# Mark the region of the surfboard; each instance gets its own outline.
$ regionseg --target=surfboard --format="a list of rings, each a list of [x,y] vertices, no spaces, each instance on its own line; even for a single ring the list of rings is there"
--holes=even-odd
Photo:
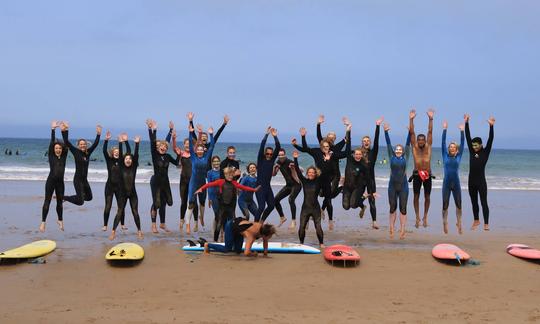
[[[320,254],[320,250],[316,248],[309,246],[300,244],[284,242],[269,242],[268,251],[270,253],[284,253],[313,254]],[[205,249],[199,245],[195,246],[191,246],[187,245],[182,248],[184,251],[193,252],[201,252]],[[263,252],[264,250],[263,243],[256,242],[252,246],[251,250],[255,252]],[[218,243],[216,244],[224,245],[224,243]],[[245,243],[243,249],[243,251],[245,247]]]
[[[470,255],[456,246],[451,244],[438,244],[432,249],[432,253],[433,257],[439,260],[444,261],[456,261],[460,264],[467,262],[470,258]]]
[[[522,244],[510,244],[507,248],[507,253],[514,256],[525,259],[532,260],[540,260],[540,250],[534,249],[526,245]]]
[[[357,265],[360,263],[360,255],[352,247],[344,245],[335,245],[327,247],[324,251],[324,259],[332,263],[332,265],[336,264],[347,266],[348,264]]]
[[[144,258],[144,249],[137,244],[133,243],[122,243],[115,246],[109,250],[105,256],[105,260],[114,261],[124,260],[133,261],[140,260]]]
[[[22,259],[35,258],[43,256],[48,254],[55,250],[56,246],[56,242],[49,240],[40,240],[4,252],[0,253],[0,259]]]

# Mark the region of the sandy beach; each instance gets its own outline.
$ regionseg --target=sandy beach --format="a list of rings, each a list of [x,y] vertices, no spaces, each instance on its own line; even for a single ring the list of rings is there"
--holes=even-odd
[[[101,232],[103,200],[103,183],[93,183],[94,201],[82,207],[66,205],[64,215],[66,231],[60,232],[55,223],[54,202],[49,215],[47,233],[38,233],[43,195],[43,183],[38,181],[2,181],[0,185],[0,251],[39,239],[57,240],[58,249],[46,257],[47,264],[20,264],[0,266],[1,301],[4,310],[0,316],[0,322],[48,323],[101,322],[146,323],[248,323],[252,322],[289,323],[319,322],[323,323],[394,322],[428,323],[439,322],[540,322],[540,307],[538,301],[540,290],[540,265],[509,256],[504,250],[509,243],[522,243],[540,248],[538,209],[540,205],[537,191],[490,191],[492,230],[471,232],[470,202],[464,190],[464,209],[465,233],[460,237],[452,225],[448,236],[442,235],[440,190],[434,190],[429,228],[415,229],[411,198],[410,203],[407,239],[403,241],[388,238],[386,193],[378,202],[380,231],[371,230],[369,214],[361,221],[355,211],[344,212],[340,206],[340,197],[334,201],[337,222],[335,232],[328,232],[324,222],[325,244],[343,243],[354,246],[363,258],[360,267],[346,269],[329,266],[320,255],[273,255],[268,258],[250,259],[238,256],[186,254],[180,250],[186,238],[177,232],[179,207],[179,198],[168,211],[167,220],[172,233],[154,235],[149,232],[150,224],[148,212],[150,205],[149,186],[139,184],[140,210],[145,238],[139,242],[145,249],[146,257],[141,263],[131,267],[113,267],[105,262],[104,254],[114,244],[107,239],[108,233]],[[461,267],[451,266],[434,261],[430,253],[434,243],[455,243],[470,253],[480,264]],[[127,233],[120,233],[115,242],[137,241],[131,214],[126,215]],[[275,240],[297,242],[297,235],[281,227]],[[316,238],[311,225],[305,243],[315,245]],[[66,181],[66,193],[73,192],[72,184]],[[211,234],[207,231],[195,235],[209,238]],[[275,223],[278,214],[273,213],[268,220]],[[451,206],[450,224],[455,223]],[[177,198],[178,188],[174,187],[173,192]],[[206,219],[213,217],[211,210]]]

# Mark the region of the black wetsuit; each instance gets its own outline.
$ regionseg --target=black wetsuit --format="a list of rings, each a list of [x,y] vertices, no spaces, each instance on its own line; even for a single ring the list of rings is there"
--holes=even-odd
[[[264,222],[275,206],[275,200],[271,185],[271,180],[273,173],[274,164],[281,148],[281,145],[276,135],[274,138],[275,144],[275,148],[270,159],[266,159],[265,150],[267,139],[269,134],[267,133],[262,140],[258,154],[257,167],[257,185],[261,185],[261,189],[256,194],[258,208],[258,212],[255,221],[261,220]]]
[[[369,166],[366,160],[363,157],[360,161],[356,161],[351,153],[349,153],[345,170],[345,178],[343,187],[342,202],[344,210],[355,209],[362,205],[363,200],[363,196],[370,178],[369,175]]]
[[[70,196],[64,196],[64,200],[79,206],[84,204],[85,201],[91,201],[93,197],[91,189],[87,178],[90,159],[91,154],[99,144],[100,136],[98,133],[93,143],[84,153],[69,142],[68,132],[67,130],[62,132],[62,138],[74,157],[76,169],[73,181],[76,195]]]
[[[135,183],[139,157],[139,143],[135,143],[135,150],[134,154],[131,154],[131,150],[129,143],[125,142],[127,155],[123,155],[122,143],[119,144],[120,155],[122,159],[120,166],[122,177],[122,182],[123,198],[122,203],[119,209],[121,216],[117,213],[114,221],[113,228],[115,231],[119,223],[124,221],[125,217],[125,209],[129,200],[130,205],[134,220],[138,230],[141,231],[140,218],[138,208],[138,197]],[[128,155],[132,155],[132,165],[128,168],[124,163],[124,158]]]
[[[312,156],[317,167],[321,170],[321,174],[320,178],[322,194],[324,198],[323,205],[323,209],[326,208],[328,212],[329,220],[333,220],[333,209],[332,200],[334,197],[334,193],[332,190],[332,182],[337,172],[336,167],[341,159],[345,158],[347,156],[346,151],[338,151],[330,150],[331,154],[331,158],[328,160],[324,160],[324,154],[320,148],[309,148],[305,136],[302,136],[302,148],[295,144],[295,146],[299,151],[307,153]],[[350,151],[350,140],[347,140],[347,145]],[[346,136],[350,139],[350,132],[347,132]]]
[[[324,235],[321,224],[321,208],[318,200],[319,194],[322,188],[320,177],[318,177],[313,180],[308,179],[303,176],[298,164],[298,161],[295,157],[294,161],[298,176],[302,184],[303,190],[304,200],[301,208],[300,219],[299,232],[298,232],[300,243],[304,244],[305,235],[305,231],[310,218],[312,218],[314,223],[319,244],[323,244]]]
[[[151,209],[155,212],[159,210],[160,221],[161,225],[165,223],[165,211],[166,205],[172,206],[173,202],[168,174],[169,163],[171,163],[177,166],[179,162],[178,159],[174,159],[171,155],[158,153],[157,148],[156,130],[148,129],[151,146],[151,152],[154,171],[154,174],[151,178],[150,182],[153,200],[153,203]],[[152,222],[156,223],[156,217],[154,213],[152,213]]]
[[[239,162],[233,159],[225,158],[220,164],[220,176],[223,180],[225,178],[223,173],[224,169],[228,167],[232,167],[236,169],[237,170],[241,169],[240,168]],[[235,178],[233,179],[237,180],[241,177],[238,175],[233,177]]]
[[[479,152],[475,152],[472,147],[472,141],[470,133],[469,123],[465,123],[465,132],[467,144],[469,149],[470,159],[468,186],[469,193],[473,209],[474,220],[479,220],[479,210],[478,197],[479,195],[482,207],[484,222],[485,224],[489,224],[489,208],[487,200],[487,184],[485,176],[485,170],[490,154],[494,136],[494,130],[493,126],[490,126],[489,137],[485,147],[482,148]]]
[[[367,191],[369,195],[368,200],[370,207],[370,212],[372,219],[372,221],[376,221],[377,215],[376,207],[375,202],[375,197],[372,195],[377,192],[376,188],[375,173],[375,167],[377,163],[378,154],[379,146],[379,141],[380,127],[378,124],[376,127],[373,145],[372,148],[367,151],[368,157],[367,166],[368,164],[367,183]],[[362,206],[365,198],[362,198]]]
[[[296,206],[295,201],[302,188],[300,183],[299,183],[294,179],[290,165],[295,163],[291,159],[286,159],[281,163],[278,158],[277,164],[281,173],[285,180],[286,184],[275,196],[275,207],[281,218],[285,216],[280,201],[287,197],[289,202],[292,220],[296,220]]]
[[[56,193],[56,201],[57,199],[56,209],[59,221],[63,221],[63,207],[64,185],[64,177],[66,162],[68,151],[66,147],[63,147],[62,153],[60,157],[57,157],[54,152],[54,147],[57,143],[55,137],[55,129],[51,129],[51,139],[48,151],[48,158],[50,171],[46,181],[45,190],[45,198],[42,210],[42,222],[45,222],[49,211],[49,208],[53,194]]]
[[[332,198],[334,198],[338,195],[340,191],[339,184],[341,177],[341,172],[339,164],[339,158],[333,161],[335,163],[334,167],[336,171],[331,181]],[[331,151],[338,152],[342,151],[346,143],[344,139],[339,142],[335,144],[330,144]],[[320,124],[317,124],[317,138],[320,143],[324,138],[322,135],[321,126]],[[327,206],[323,205],[322,209],[325,210]]]
[[[118,212],[117,210],[117,214],[122,214],[120,209],[124,199],[124,194],[122,177],[121,166],[121,154],[119,158],[114,158],[109,156],[108,147],[108,140],[105,140],[103,144],[103,152],[105,161],[107,166],[108,176],[105,186],[105,203],[103,221],[104,226],[107,226],[110,214],[110,211],[112,207],[113,197],[116,197]],[[124,225],[124,219],[121,220],[122,225]]]

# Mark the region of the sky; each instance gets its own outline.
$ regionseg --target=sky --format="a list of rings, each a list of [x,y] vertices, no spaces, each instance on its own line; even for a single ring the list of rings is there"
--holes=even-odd
[[[472,136],[488,137],[487,118],[492,114],[497,120],[494,147],[539,149],[540,136],[536,129],[540,118],[540,1],[449,1],[350,1],[334,0],[158,1],[0,1],[0,137],[48,137],[50,119],[69,120],[73,132],[90,137],[96,123],[116,132],[123,130],[144,135],[146,118],[153,117],[164,131],[169,120],[175,121],[179,129],[185,129],[187,111],[195,111],[197,123],[218,128],[226,112],[232,120],[223,136],[222,141],[258,141],[268,125],[275,126],[287,142],[304,125],[313,136],[318,114],[324,113],[327,121],[322,128],[342,132],[341,116],[347,116],[353,121],[353,136],[372,134],[375,120],[382,115],[390,125],[396,142],[405,137],[409,108],[417,107],[417,131],[425,131],[427,126],[426,109],[436,108],[435,137],[440,136],[442,120],[448,120],[454,138],[458,137],[458,126],[465,112],[471,113]]]

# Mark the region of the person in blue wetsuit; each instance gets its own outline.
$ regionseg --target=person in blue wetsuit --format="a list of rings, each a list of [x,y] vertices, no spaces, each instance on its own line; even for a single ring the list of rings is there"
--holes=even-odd
[[[260,146],[258,154],[257,167],[258,169],[257,184],[261,186],[261,190],[256,193],[258,208],[257,214],[255,217],[255,221],[259,221],[263,223],[275,207],[274,195],[271,186],[271,180],[273,173],[273,168],[281,147],[280,143],[277,137],[277,130],[269,126]],[[270,134],[274,137],[275,145],[275,149],[266,146],[267,139]],[[282,218],[281,223],[284,222]]]
[[[211,127],[207,130],[210,135],[210,143],[207,150],[203,142],[196,142],[195,148],[192,140],[189,141],[190,158],[192,163],[192,171],[188,191],[188,195],[189,203],[187,213],[186,233],[191,235],[191,219],[194,209],[197,205],[197,197],[200,204],[204,205],[206,198],[206,192],[195,193],[197,189],[203,186],[206,182],[206,178],[208,169],[208,165],[213,152],[214,146],[213,128]],[[200,212],[199,218],[201,226],[205,226],[203,216]],[[191,138],[194,134],[194,128],[190,126],[189,130]],[[198,223],[196,221],[193,231],[198,232]]]
[[[447,149],[446,142],[448,124],[445,120],[443,124],[442,145],[442,156],[444,167],[444,177],[442,190],[443,202],[443,221],[444,233],[448,235],[448,211],[450,195],[452,194],[455,202],[457,223],[456,224],[459,234],[462,234],[462,224],[461,220],[462,216],[462,208],[461,189],[459,175],[459,168],[462,156],[464,144],[464,125],[459,126],[461,137],[459,147],[456,142],[451,142]]]
[[[407,162],[410,152],[410,132],[408,135],[405,146],[397,145],[394,149],[392,146],[389,134],[390,126],[385,123],[384,128],[385,135],[390,163],[391,173],[388,188],[388,196],[390,208],[390,235],[393,239],[396,219],[396,212],[399,202],[400,216],[400,239],[405,239],[405,229],[407,218],[407,203],[409,191],[407,175],[406,176]]]
[[[215,229],[219,220],[219,205],[218,192],[218,188],[214,187],[210,187],[207,192],[208,194],[208,207],[213,209],[214,215],[214,222],[213,227],[215,231]],[[211,162],[212,169],[207,172],[207,182],[210,183],[221,178],[220,173],[220,165],[221,161],[218,156],[213,156]]]
[[[248,221],[250,213],[256,217],[258,212],[258,208],[253,196],[253,192],[246,191],[242,191],[239,196],[238,204],[243,215]],[[248,174],[243,176],[240,180],[240,184],[248,187],[255,188],[257,187],[257,167],[255,163],[248,163],[247,170]]]

